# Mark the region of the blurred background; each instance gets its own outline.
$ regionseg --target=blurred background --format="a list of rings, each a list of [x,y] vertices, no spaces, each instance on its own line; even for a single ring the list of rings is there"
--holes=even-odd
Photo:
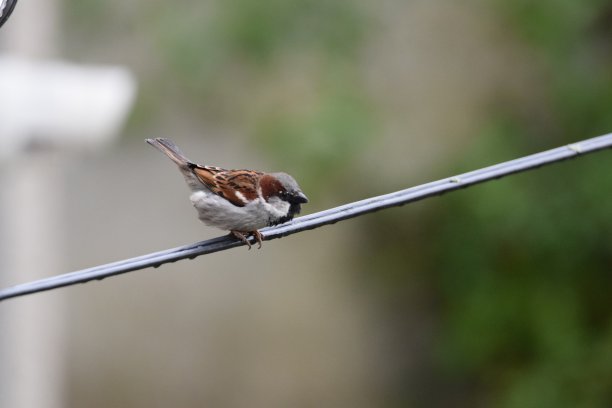
[[[310,199],[306,213],[415,185],[612,131],[612,3],[600,0],[567,1],[285,0],[131,1],[22,0],[0,33],[0,182],[0,282],[3,287],[223,235],[199,223],[188,199],[188,191],[173,163],[143,142],[146,137],[171,137],[196,162],[226,167],[285,171],[295,176]],[[0,303],[0,406],[5,407],[333,407],[612,407],[612,210],[612,176],[610,154],[606,152],[263,244],[263,250],[239,249]]]

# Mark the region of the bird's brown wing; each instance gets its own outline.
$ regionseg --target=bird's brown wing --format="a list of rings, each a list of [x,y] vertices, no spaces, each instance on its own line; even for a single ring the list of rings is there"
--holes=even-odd
[[[252,200],[257,198],[258,194],[257,189],[258,183],[263,173],[249,170],[226,170],[218,167],[208,166],[195,166],[193,171],[203,184],[204,184],[214,193],[226,199],[234,205],[241,207],[245,205]]]

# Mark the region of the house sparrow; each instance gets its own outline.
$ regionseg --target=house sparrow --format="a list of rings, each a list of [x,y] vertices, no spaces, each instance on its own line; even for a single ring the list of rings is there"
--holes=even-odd
[[[147,143],[157,148],[177,164],[191,191],[190,199],[198,213],[199,219],[207,225],[230,231],[232,235],[241,240],[251,249],[251,245],[247,239],[248,234],[253,234],[261,248],[263,237],[258,229],[287,222],[300,212],[302,202],[307,204],[308,200],[301,190],[294,178],[285,173],[267,173],[250,170],[227,170],[219,167],[199,165],[189,160],[171,140],[162,138],[146,139]]]

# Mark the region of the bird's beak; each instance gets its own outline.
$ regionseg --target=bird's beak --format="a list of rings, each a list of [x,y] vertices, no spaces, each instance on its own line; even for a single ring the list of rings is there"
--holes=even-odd
[[[308,198],[301,192],[297,192],[294,196],[293,201],[296,203],[308,203]]]

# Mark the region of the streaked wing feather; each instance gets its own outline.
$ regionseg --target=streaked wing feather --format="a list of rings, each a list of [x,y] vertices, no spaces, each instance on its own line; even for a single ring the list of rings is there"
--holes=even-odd
[[[214,193],[226,199],[233,204],[240,207],[244,206],[250,201],[257,198],[258,194],[257,190],[258,180],[261,177],[262,173],[246,170],[226,170],[218,167],[206,166],[196,166],[193,170],[200,180]]]

